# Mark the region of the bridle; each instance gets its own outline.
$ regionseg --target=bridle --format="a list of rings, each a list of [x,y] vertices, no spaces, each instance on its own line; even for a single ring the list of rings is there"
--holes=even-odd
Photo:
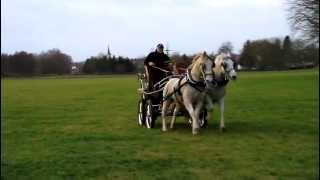
[[[222,64],[221,64],[224,69],[224,71],[225,72],[221,73],[221,79],[219,78],[220,79],[216,79],[214,76],[212,83],[214,88],[221,86],[221,87],[226,85],[229,81],[231,79],[230,74],[230,72],[234,69],[230,68],[227,69],[227,65],[225,61],[224,63],[225,60],[223,60]]]
[[[212,70],[211,71],[211,73],[206,73],[204,70],[204,69],[206,65],[205,64],[201,64],[200,67],[200,71],[201,75],[200,79],[203,79],[199,81],[194,80],[192,77],[191,72],[191,68],[188,68],[187,70],[186,79],[188,83],[189,81],[189,85],[190,84],[195,88],[200,91],[198,87],[197,89],[196,86],[203,87],[206,89],[208,89],[209,85],[209,81],[205,79],[207,78],[205,77],[212,75],[210,76],[214,77],[214,72],[213,74]],[[214,65],[214,63],[210,57],[208,56],[206,57],[209,59]],[[211,68],[210,69],[213,69]]]
[[[225,75],[224,79],[226,80],[230,80],[231,79],[230,74],[231,71],[235,71],[233,70],[235,69],[229,68],[226,67],[226,63],[224,62],[223,61],[223,66],[225,70],[224,77]]]

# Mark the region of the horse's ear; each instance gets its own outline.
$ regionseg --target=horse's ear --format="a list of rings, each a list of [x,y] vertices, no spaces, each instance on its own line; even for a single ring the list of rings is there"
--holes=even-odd
[[[207,56],[207,54],[205,50],[203,53],[204,56]]]

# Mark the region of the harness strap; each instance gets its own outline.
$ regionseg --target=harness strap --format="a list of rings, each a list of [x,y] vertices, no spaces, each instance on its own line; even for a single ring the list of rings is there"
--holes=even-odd
[[[193,79],[191,75],[191,73],[190,69],[187,69],[187,75],[186,73],[187,81],[188,81],[194,84],[198,83],[194,80]]]
[[[213,79],[212,83],[215,84],[215,87],[222,87],[227,85],[229,81],[229,79],[228,78],[224,78],[221,80]]]
[[[186,76],[181,76],[179,79],[178,83],[178,87],[173,89],[175,90],[174,91],[166,96],[164,98],[163,96],[163,101],[167,100],[169,98],[175,94],[175,93],[179,93],[177,94],[182,95],[181,91],[181,87],[183,87],[186,83],[187,85],[187,80],[185,83],[181,84],[182,79]]]
[[[217,85],[220,86],[226,86],[228,84],[229,80],[227,79],[225,79],[221,81],[217,81]]]
[[[183,77],[179,79],[178,84],[178,88],[174,90],[178,93],[179,97],[176,97],[177,102],[182,105],[183,103],[183,99],[181,89],[186,83],[187,85],[187,81],[182,84],[181,83],[182,79],[184,79],[184,77]]]
[[[178,84],[178,88],[174,90],[177,91],[179,95],[182,95],[181,88],[183,86],[187,83],[188,82],[186,82],[181,85],[181,82],[184,77],[180,77],[182,78],[179,78]]]
[[[164,98],[163,96],[163,101],[167,100],[170,97],[176,93],[179,93],[177,94],[182,95],[181,89],[185,84],[189,84],[190,86],[194,88],[200,92],[203,92],[205,87],[207,85],[202,81],[197,81],[193,80],[192,76],[191,75],[190,69],[187,69],[187,71],[186,75],[180,77],[178,83],[178,87],[173,89],[175,90],[174,91],[166,96]],[[183,78],[186,78],[186,83],[185,81],[182,85],[181,82]]]
[[[192,79],[191,73],[189,69],[187,71],[187,76],[186,76],[187,78],[187,82],[194,88],[201,92],[204,90],[200,89],[201,88],[205,88],[206,84],[202,81],[196,81]]]
[[[205,88],[205,84],[204,86],[200,86],[196,84],[190,83],[188,83],[189,85],[199,91],[199,92],[203,92],[205,90],[200,88]]]

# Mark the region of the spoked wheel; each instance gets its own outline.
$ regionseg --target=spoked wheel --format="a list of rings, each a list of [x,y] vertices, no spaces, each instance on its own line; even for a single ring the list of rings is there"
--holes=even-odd
[[[208,125],[207,115],[207,111],[205,108],[200,114],[200,122],[199,123],[201,128],[206,128]]]
[[[153,128],[154,128],[155,124],[155,120],[153,114],[153,109],[151,100],[147,100],[146,103],[146,114],[145,118],[146,126],[148,129]]]
[[[138,124],[139,126],[143,126],[145,123],[145,113],[146,115],[145,110],[145,104],[143,100],[139,100],[138,105],[138,112],[137,110],[138,114],[137,112],[138,120]]]

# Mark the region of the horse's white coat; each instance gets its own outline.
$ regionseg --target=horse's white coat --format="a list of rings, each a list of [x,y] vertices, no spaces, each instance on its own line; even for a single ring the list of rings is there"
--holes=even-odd
[[[234,69],[233,62],[228,54],[221,54],[216,57],[215,62],[215,66],[213,69],[213,71],[215,75],[215,80],[221,80],[224,78],[232,79],[236,78],[237,75],[235,70]],[[216,87],[209,89],[206,98],[206,107],[208,111],[212,111],[213,109],[213,105],[217,102],[220,110],[220,128],[222,131],[225,127],[224,118],[224,97],[226,93],[226,86],[222,86],[220,87]],[[209,112],[208,115],[210,114]]]
[[[173,128],[177,112],[184,106],[184,107],[188,112],[192,120],[192,133],[197,134],[200,128],[199,125],[199,118],[200,112],[203,108],[206,92],[201,92],[194,88],[188,84],[183,85],[180,90],[181,96],[176,94],[167,98],[162,105],[162,130],[167,132],[166,121],[166,113],[168,108],[170,104],[175,103],[175,107],[173,115],[171,122],[170,128]],[[208,57],[205,52],[194,58],[194,63],[190,66],[191,70],[190,74],[195,81],[199,81],[202,80],[211,82],[213,79],[212,71],[213,63]],[[167,95],[172,93],[178,88],[179,84],[178,85],[179,79],[177,78],[171,78],[165,86],[163,92],[163,97],[167,97]],[[185,78],[181,80],[181,84],[184,84],[187,80]],[[179,102],[178,98],[182,99],[182,102]]]

